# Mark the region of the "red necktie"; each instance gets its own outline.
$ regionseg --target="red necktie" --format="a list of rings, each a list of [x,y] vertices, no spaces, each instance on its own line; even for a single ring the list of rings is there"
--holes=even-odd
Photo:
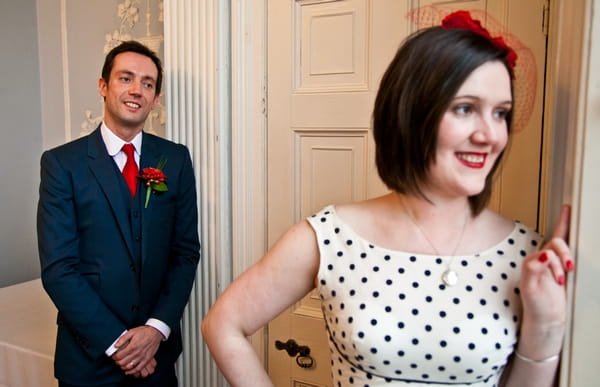
[[[137,186],[137,182],[138,168],[134,156],[134,146],[131,144],[125,144],[122,148],[123,152],[127,155],[127,160],[122,171],[125,180],[133,197],[136,195]]]

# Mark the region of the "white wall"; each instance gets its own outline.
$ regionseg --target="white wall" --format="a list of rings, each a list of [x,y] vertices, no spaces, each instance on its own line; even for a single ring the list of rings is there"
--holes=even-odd
[[[39,91],[38,46],[36,22],[36,0],[0,0],[0,50],[2,57],[0,68],[0,126],[1,130],[0,157],[0,287],[32,279],[39,276],[39,268],[35,227],[35,212],[39,175],[39,157],[42,147],[41,112]]]

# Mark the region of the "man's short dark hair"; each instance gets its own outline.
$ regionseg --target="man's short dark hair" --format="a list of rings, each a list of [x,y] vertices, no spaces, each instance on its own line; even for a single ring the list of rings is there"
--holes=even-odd
[[[107,55],[104,62],[101,75],[105,82],[108,84],[110,76],[114,63],[115,57],[119,54],[126,52],[134,52],[145,56],[151,59],[156,66],[158,74],[156,80],[155,95],[160,95],[162,84],[163,70],[161,61],[157,54],[141,43],[133,40],[125,41],[112,49]]]
[[[435,161],[439,127],[443,115],[463,83],[476,68],[489,61],[501,61],[511,73],[506,60],[507,51],[496,47],[487,39],[470,31],[459,29],[446,30],[440,27],[433,27],[419,31],[412,35],[402,44],[382,78],[376,99],[373,114],[373,130],[376,147],[376,163],[379,175],[388,188],[397,192],[418,195],[427,199],[421,190],[428,177],[430,167]],[[480,194],[468,198],[472,212],[477,215],[485,208],[491,196],[493,176],[501,161],[503,152],[499,157],[486,179],[485,187]],[[507,127],[510,134],[512,112],[506,116]]]

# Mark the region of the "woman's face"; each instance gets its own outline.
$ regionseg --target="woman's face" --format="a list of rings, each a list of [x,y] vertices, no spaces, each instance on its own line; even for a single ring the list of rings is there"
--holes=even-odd
[[[508,137],[506,115],[512,108],[511,85],[510,76],[503,63],[498,60],[485,63],[474,70],[461,86],[443,115],[440,123],[435,160],[429,168],[428,180],[425,188],[426,194],[431,200],[435,197],[466,197],[479,194],[484,188],[487,176],[507,143]]]

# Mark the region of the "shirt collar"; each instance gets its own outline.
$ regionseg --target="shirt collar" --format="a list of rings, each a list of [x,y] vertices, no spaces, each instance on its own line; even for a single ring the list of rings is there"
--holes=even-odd
[[[122,150],[123,145],[127,143],[120,138],[116,135],[108,128],[103,121],[100,129],[102,138],[105,144],[109,155],[113,157]],[[129,143],[134,144],[135,152],[139,155],[141,155],[142,131],[140,131]]]

